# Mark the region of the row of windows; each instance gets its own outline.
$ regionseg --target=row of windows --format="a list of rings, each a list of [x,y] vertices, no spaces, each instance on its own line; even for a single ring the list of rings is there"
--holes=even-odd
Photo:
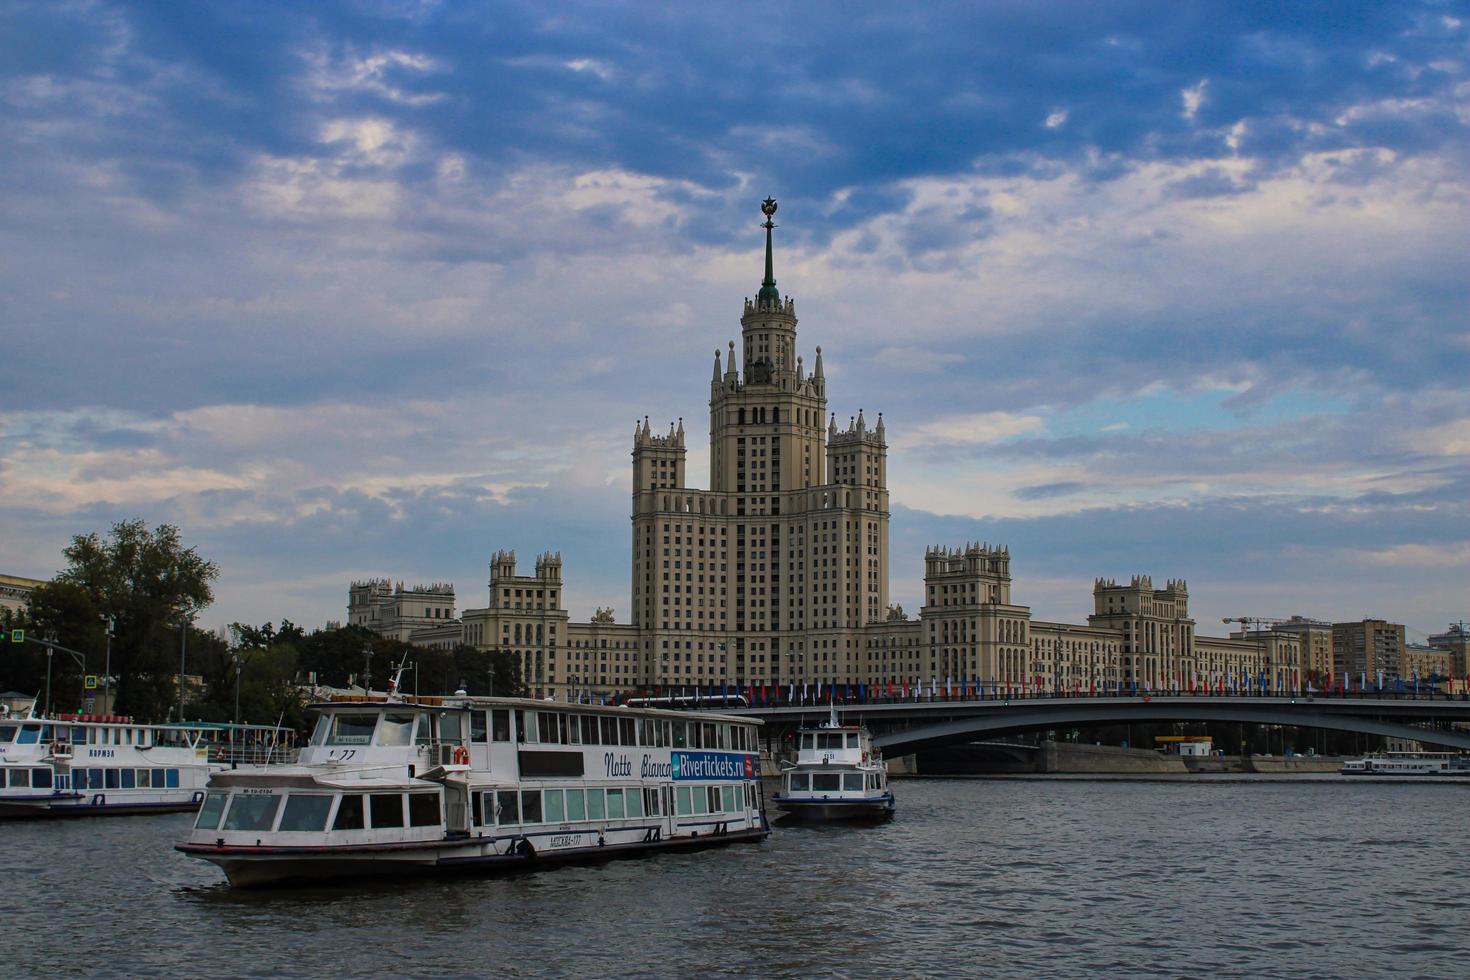
[[[64,773],[53,776],[53,771],[47,767],[30,768],[9,768],[6,783],[11,788],[70,789],[69,781],[78,790],[134,789],[139,788],[178,788],[180,780],[178,768],[103,768],[73,769],[69,779]]]
[[[443,824],[438,792],[397,793],[299,794],[236,794],[232,797],[223,792],[209,792],[195,824],[196,829],[236,831],[266,831],[319,833],[325,830],[336,805],[331,827],[335,831],[413,827],[437,827]]]
[[[788,791],[840,792],[859,792],[865,789],[881,789],[880,777],[876,774],[848,773],[844,774],[832,773],[800,773],[794,772],[787,775]]]

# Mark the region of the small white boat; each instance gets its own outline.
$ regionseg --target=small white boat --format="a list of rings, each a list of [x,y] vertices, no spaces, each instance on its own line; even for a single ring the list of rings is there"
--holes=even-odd
[[[274,728],[197,723],[151,725],[136,722],[127,716],[60,714],[53,717],[0,718],[0,819],[183,811],[197,809],[204,800],[204,788],[210,772],[243,761],[263,762],[268,754],[278,751]]]
[[[834,706],[826,724],[816,728],[798,730],[798,759],[782,764],[782,787],[771,800],[785,815],[795,819],[817,821],[888,818],[895,811],[895,800],[887,782],[887,771],[880,751],[873,746],[870,733],[861,726],[839,724]]]
[[[757,720],[709,714],[512,699],[455,696],[451,698],[352,700],[318,704],[318,725],[295,765],[215,773],[191,835],[176,850],[219,866],[233,886],[256,886],[367,875],[479,872],[763,839],[768,833],[759,786]]]
[[[1470,758],[1456,753],[1414,752],[1391,752],[1368,755],[1361,759],[1345,761],[1339,772],[1344,775],[1403,776],[1470,776]]]

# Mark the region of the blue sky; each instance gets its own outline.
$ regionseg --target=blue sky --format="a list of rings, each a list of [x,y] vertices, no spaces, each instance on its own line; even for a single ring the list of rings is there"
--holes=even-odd
[[[1086,616],[1094,576],[1185,577],[1203,630],[1229,615],[1386,616],[1427,632],[1470,613],[1470,11],[1465,3],[749,4],[382,3],[0,3],[0,565],[9,573],[50,576],[70,535],[134,516],[173,523],[224,571],[209,621],[340,618],[352,577],[455,581],[462,606],[483,604],[490,552],[562,550],[574,615],[627,606],[628,454],[634,418],[686,419],[695,485],[705,485],[705,405],[711,353],[737,334],[740,303],[760,282],[759,199],[780,199],[777,277],[798,304],[802,350],[822,345],[834,413],[884,412],[891,444],[893,599],[917,607],[924,544],[982,539],[1010,544],[1017,599],[1043,618]]]

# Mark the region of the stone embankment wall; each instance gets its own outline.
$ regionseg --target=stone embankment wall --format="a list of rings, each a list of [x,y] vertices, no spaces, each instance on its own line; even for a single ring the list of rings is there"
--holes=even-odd
[[[1274,757],[1249,756],[1242,760],[1241,770],[1245,772],[1264,773],[1334,773],[1339,771],[1343,763],[1341,758],[1321,756],[1310,757],[1306,756]]]
[[[1165,756],[1151,750],[1047,741],[1042,743],[1036,771],[1044,773],[1183,773],[1187,771],[1182,760],[1177,756]]]

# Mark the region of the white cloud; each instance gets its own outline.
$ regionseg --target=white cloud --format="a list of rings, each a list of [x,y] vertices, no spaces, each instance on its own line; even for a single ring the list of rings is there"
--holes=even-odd
[[[1203,79],[1195,85],[1181,90],[1182,115],[1193,123],[1203,103],[1208,83],[1208,79]]]
[[[995,443],[1022,435],[1038,434],[1044,431],[1045,425],[1040,416],[1022,415],[999,411],[944,416],[921,424],[900,434],[894,443],[905,448],[940,445],[979,445]]]
[[[1057,109],[1049,113],[1045,120],[1045,127],[1052,129],[1059,128],[1067,122],[1069,115],[1068,109]]]

